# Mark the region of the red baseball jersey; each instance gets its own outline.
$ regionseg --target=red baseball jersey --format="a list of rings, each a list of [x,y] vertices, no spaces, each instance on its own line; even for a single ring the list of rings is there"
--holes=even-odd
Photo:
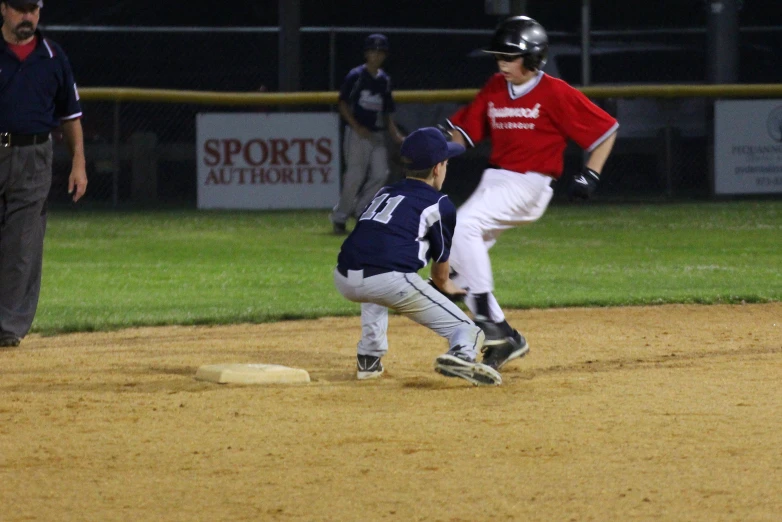
[[[463,134],[472,145],[486,138],[490,138],[492,145],[490,164],[503,169],[522,173],[531,171],[559,178],[563,169],[563,154],[569,138],[589,152],[596,147],[619,127],[616,120],[592,102],[582,93],[565,82],[540,72],[529,86],[523,86],[523,92],[515,97],[510,83],[499,73],[492,76],[471,103],[457,111],[449,121]]]

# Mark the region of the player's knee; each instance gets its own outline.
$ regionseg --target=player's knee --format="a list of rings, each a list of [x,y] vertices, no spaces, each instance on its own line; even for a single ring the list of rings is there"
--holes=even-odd
[[[481,224],[478,220],[468,219],[462,220],[461,218],[457,218],[457,224],[454,236],[455,239],[459,237],[463,239],[482,239],[484,234]]]

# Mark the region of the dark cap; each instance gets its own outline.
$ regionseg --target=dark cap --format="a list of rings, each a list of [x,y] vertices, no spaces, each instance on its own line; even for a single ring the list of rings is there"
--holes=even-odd
[[[366,39],[364,45],[364,50],[376,50],[389,51],[389,44],[388,39],[385,35],[378,33],[370,34]]]
[[[35,5],[40,8],[44,7],[43,6],[43,0],[2,0],[12,7],[17,8],[23,8],[29,5]]]
[[[402,161],[409,170],[422,170],[430,168],[445,160],[463,153],[465,149],[462,145],[447,141],[439,129],[432,127],[426,127],[414,131],[406,137],[401,146],[400,154]]]

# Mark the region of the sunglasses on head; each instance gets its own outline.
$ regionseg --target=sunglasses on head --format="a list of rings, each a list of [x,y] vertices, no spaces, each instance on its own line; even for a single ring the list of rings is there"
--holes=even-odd
[[[494,56],[496,61],[501,62],[512,62],[522,57],[522,55],[518,54],[501,54],[495,53]]]

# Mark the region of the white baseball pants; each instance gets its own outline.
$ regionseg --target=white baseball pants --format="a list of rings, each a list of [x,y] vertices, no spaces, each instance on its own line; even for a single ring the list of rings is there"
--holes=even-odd
[[[491,293],[495,289],[489,251],[503,231],[524,224],[536,221],[543,215],[553,195],[550,177],[533,172],[521,173],[492,168],[485,170],[478,186],[466,202],[458,209],[456,230],[454,236],[450,260],[451,267],[459,274],[453,282],[469,291],[465,302],[470,310],[476,314],[474,294]],[[493,295],[489,295],[490,321],[500,322],[505,319],[503,312]]]

